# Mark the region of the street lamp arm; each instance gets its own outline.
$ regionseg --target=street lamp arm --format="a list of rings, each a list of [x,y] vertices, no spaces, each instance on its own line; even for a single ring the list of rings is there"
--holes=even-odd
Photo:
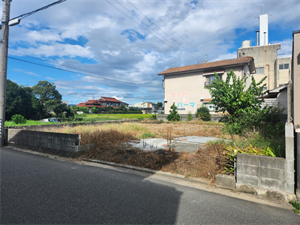
[[[40,8],[30,12],[23,14],[20,15],[9,20],[11,21],[15,19],[22,19],[35,13],[46,9],[57,4],[59,4],[68,0],[59,0],[55,2]]]

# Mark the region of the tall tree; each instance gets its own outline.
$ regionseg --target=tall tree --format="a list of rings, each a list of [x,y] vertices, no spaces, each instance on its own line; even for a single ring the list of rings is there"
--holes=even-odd
[[[264,88],[266,84],[262,85],[266,77],[257,83],[253,77],[251,77],[252,80],[250,86],[246,89],[246,83],[247,77],[245,76],[241,78],[237,77],[232,70],[227,74],[227,77],[225,81],[221,80],[217,74],[215,74],[216,79],[213,81],[211,86],[206,87],[209,91],[212,97],[211,103],[215,105],[216,112],[225,112],[229,113],[228,119],[229,119],[228,127],[230,127],[232,133],[241,133],[245,129],[250,129],[259,125],[262,119],[263,115],[265,115],[269,109],[268,110],[265,106],[262,110],[261,105],[264,100],[262,97],[265,93]]]
[[[8,79],[7,81],[6,102],[6,120],[10,120],[13,115],[18,114],[22,115],[23,116],[27,119],[32,119],[36,120],[41,119],[47,116],[45,111],[43,109],[43,105],[39,103],[39,102],[32,93],[32,91],[31,87],[28,87],[20,86],[16,83],[15,83]]]
[[[47,81],[39,81],[38,84],[32,87],[33,93],[32,91],[33,94],[44,107],[44,109],[48,112],[55,109],[55,107],[57,107],[61,104],[62,96],[56,89],[56,87],[54,84]]]

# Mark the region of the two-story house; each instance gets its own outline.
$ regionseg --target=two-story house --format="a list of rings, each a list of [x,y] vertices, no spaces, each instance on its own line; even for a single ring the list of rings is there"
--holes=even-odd
[[[163,76],[164,88],[164,113],[169,114],[170,107],[174,102],[177,107],[179,114],[188,114],[188,112],[195,114],[197,109],[204,104],[208,104],[211,100],[211,96],[209,92],[204,86],[210,85],[215,78],[214,72],[222,79],[225,80],[228,72],[231,70],[239,77],[248,76],[247,85],[250,85],[251,80],[250,76],[255,73],[255,66],[253,57],[246,57],[238,58],[192,65],[170,68],[158,74],[158,75]],[[211,105],[207,105],[213,112],[215,108]]]
[[[119,100],[115,98],[109,97],[101,97],[100,99],[96,100],[88,100],[88,101],[84,103],[80,103],[75,106],[80,107],[88,107],[90,112],[93,106],[94,108],[94,106],[98,108],[102,107],[106,107],[110,106],[115,107],[120,107],[122,104],[126,106],[124,107],[128,107],[129,104],[126,103]]]

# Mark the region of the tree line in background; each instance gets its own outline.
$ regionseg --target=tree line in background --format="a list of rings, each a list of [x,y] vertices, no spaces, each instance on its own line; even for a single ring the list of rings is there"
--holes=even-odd
[[[62,104],[62,95],[56,90],[56,86],[54,84],[47,81],[39,81],[35,86],[31,87],[20,85],[7,79],[6,96],[6,120],[11,120],[12,116],[16,114],[19,114],[23,116],[27,119],[34,120],[39,120],[45,118],[52,117],[51,112],[54,112],[59,118],[64,116],[68,117],[74,115],[70,109],[66,104]]]
[[[69,106],[62,103],[62,95],[59,93],[54,84],[47,81],[39,81],[35,86],[31,87],[20,85],[7,79],[6,96],[6,115],[5,113],[6,120],[12,120],[14,115],[20,115],[29,120],[40,120],[46,118],[52,117],[55,112],[55,116],[63,119],[74,120],[74,115],[77,115],[77,112],[80,111],[84,113],[89,113],[89,109],[86,107]],[[132,113],[137,114],[142,114],[141,109],[131,107],[127,108],[123,105],[117,108],[111,106],[98,108],[94,107],[91,109],[92,113],[107,113],[111,114],[120,113],[128,114]]]

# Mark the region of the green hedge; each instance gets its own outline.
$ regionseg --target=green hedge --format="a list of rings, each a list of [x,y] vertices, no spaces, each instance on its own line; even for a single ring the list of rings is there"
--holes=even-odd
[[[96,113],[93,114],[144,114],[142,112],[132,111],[122,112],[124,111],[112,111],[110,112]]]

